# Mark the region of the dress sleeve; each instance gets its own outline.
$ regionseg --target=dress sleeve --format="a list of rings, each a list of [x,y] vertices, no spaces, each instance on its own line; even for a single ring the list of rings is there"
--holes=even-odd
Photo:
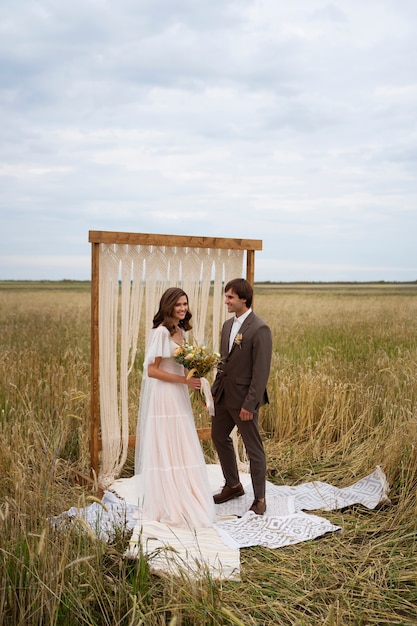
[[[171,347],[170,334],[168,330],[165,326],[160,325],[159,327],[151,330],[150,334],[144,362],[145,367],[153,363],[157,357],[166,358],[171,357]]]

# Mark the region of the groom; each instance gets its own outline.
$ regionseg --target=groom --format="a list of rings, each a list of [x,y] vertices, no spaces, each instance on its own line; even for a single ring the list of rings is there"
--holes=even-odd
[[[215,408],[215,414],[212,419],[212,440],[218,454],[225,481],[222,491],[214,496],[215,503],[219,504],[244,494],[244,490],[239,478],[236,456],[230,434],[236,424],[242,437],[250,462],[250,470],[254,494],[254,500],[250,510],[262,516],[266,509],[265,493],[266,483],[266,457],[258,426],[258,408],[268,402],[266,386],[269,375],[272,351],[272,342],[271,331],[265,322],[253,313],[251,307],[253,295],[253,289],[249,282],[241,277],[228,282],[225,288],[225,302],[229,312],[235,315],[225,322],[222,329],[220,351],[223,359],[212,387],[212,392]]]

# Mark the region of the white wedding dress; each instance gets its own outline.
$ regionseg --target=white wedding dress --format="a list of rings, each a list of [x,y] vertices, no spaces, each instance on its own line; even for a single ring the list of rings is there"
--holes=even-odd
[[[206,465],[194,423],[188,387],[184,384],[161,381],[147,376],[148,365],[154,362],[156,357],[161,357],[160,369],[183,376],[184,367],[173,359],[173,354],[178,345],[173,341],[167,328],[162,325],[152,330],[146,351],[138,419],[135,470],[138,480],[138,500],[143,520],[160,522],[172,526],[179,526],[197,528],[212,526],[216,519],[215,508],[209,484]]]

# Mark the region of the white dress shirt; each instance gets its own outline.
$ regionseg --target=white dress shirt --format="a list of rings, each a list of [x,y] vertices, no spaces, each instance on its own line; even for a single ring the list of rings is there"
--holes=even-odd
[[[245,313],[238,317],[235,316],[234,319],[229,339],[229,352],[231,351],[233,346],[234,340],[236,336],[240,331],[241,326],[252,310],[250,307]]]

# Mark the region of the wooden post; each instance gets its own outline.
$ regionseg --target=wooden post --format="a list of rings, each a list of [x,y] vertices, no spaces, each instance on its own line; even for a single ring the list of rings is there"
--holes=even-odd
[[[253,288],[254,284],[254,264],[255,254],[254,250],[247,250],[246,252],[247,256],[246,261],[246,278],[248,282],[252,285]]]
[[[92,270],[91,293],[91,392],[91,396],[90,400],[91,408],[90,435],[90,453],[92,478],[96,478],[98,474],[99,464],[99,333],[99,243],[92,243]]]

